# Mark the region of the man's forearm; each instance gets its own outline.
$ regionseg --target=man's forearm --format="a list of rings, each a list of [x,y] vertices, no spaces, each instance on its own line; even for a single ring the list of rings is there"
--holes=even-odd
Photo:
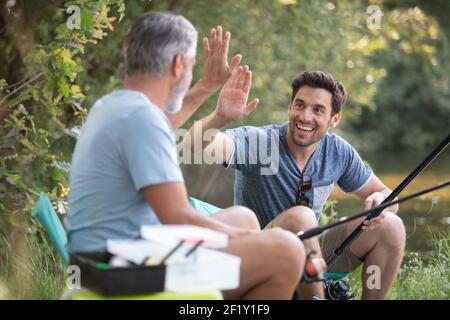
[[[174,129],[180,128],[192,115],[207,99],[213,95],[216,90],[212,90],[205,84],[204,80],[199,80],[188,92],[184,97],[183,102],[182,109],[178,112],[174,114],[166,113]]]
[[[192,208],[188,207],[183,209],[179,209],[176,215],[171,215],[161,221],[164,224],[183,224],[194,225],[210,229],[228,234],[230,230],[230,226],[218,220],[209,217],[199,212]]]
[[[183,147],[188,148],[194,153],[194,141],[202,141],[202,146],[200,151],[204,150],[209,143],[214,140],[214,135],[209,137],[211,138],[206,141],[202,138],[205,132],[210,129],[214,129],[219,130],[229,122],[218,116],[214,110],[212,113],[197,121],[193,125],[186,134],[183,141]]]

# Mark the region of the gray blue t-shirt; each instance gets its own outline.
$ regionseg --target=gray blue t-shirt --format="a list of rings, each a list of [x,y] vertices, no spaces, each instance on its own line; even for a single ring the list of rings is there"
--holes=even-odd
[[[369,180],[373,172],[364,162],[352,146],[342,138],[333,133],[327,133],[321,140],[306,166],[303,173],[298,167],[293,156],[289,150],[286,139],[288,123],[281,125],[270,125],[262,127],[245,126],[229,130],[225,132],[234,140],[234,150],[229,164],[225,164],[225,167],[236,169],[234,192],[234,205],[242,205],[254,210],[263,228],[280,213],[296,205],[299,185],[302,179],[302,174],[309,175],[312,179],[312,188],[304,194],[310,199],[310,205],[319,220],[325,202],[336,183],[345,192],[355,192],[362,188]]]
[[[177,159],[175,139],[171,125],[164,113],[149,101],[145,95],[137,91],[127,90],[118,90],[101,98],[95,103],[79,136],[72,159],[70,178],[69,211],[65,222],[69,241],[69,249],[76,251],[104,251],[107,239],[138,238],[141,224],[160,224],[154,211],[149,205],[140,189],[147,186],[171,182],[182,182],[183,178]]]

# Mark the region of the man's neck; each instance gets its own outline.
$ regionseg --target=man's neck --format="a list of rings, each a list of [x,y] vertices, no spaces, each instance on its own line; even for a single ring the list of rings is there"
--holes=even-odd
[[[317,148],[320,142],[320,140],[317,142],[309,146],[305,147],[297,145],[293,140],[290,131],[289,126],[286,132],[286,139],[289,150],[293,156],[297,164],[302,172],[303,172],[309,160]]]
[[[123,85],[123,89],[132,90],[141,92],[154,104],[163,111],[164,111],[167,105],[170,91],[168,83],[165,77],[157,78],[147,76],[143,75],[133,75],[125,78]]]

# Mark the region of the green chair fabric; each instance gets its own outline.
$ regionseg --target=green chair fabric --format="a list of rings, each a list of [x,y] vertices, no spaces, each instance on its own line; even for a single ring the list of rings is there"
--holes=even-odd
[[[48,234],[54,246],[57,250],[66,265],[70,264],[69,263],[69,255],[66,247],[67,243],[67,235],[62,224],[53,207],[49,199],[45,193],[41,193],[39,199],[36,204],[33,210],[32,215],[33,218],[40,222]]]
[[[211,216],[218,212],[224,210],[220,208],[206,202],[197,199],[192,197],[189,197],[189,202],[192,207],[209,216]]]

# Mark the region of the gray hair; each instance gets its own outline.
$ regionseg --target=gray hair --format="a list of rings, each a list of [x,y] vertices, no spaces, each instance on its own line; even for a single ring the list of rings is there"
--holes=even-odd
[[[183,53],[186,58],[193,58],[196,53],[197,40],[198,34],[195,28],[185,17],[167,12],[156,12],[154,13],[147,13],[142,16],[134,23],[125,40],[123,48],[125,57],[124,68],[125,75],[144,74],[151,76],[157,76],[164,72],[173,62],[173,58],[179,53]]]

